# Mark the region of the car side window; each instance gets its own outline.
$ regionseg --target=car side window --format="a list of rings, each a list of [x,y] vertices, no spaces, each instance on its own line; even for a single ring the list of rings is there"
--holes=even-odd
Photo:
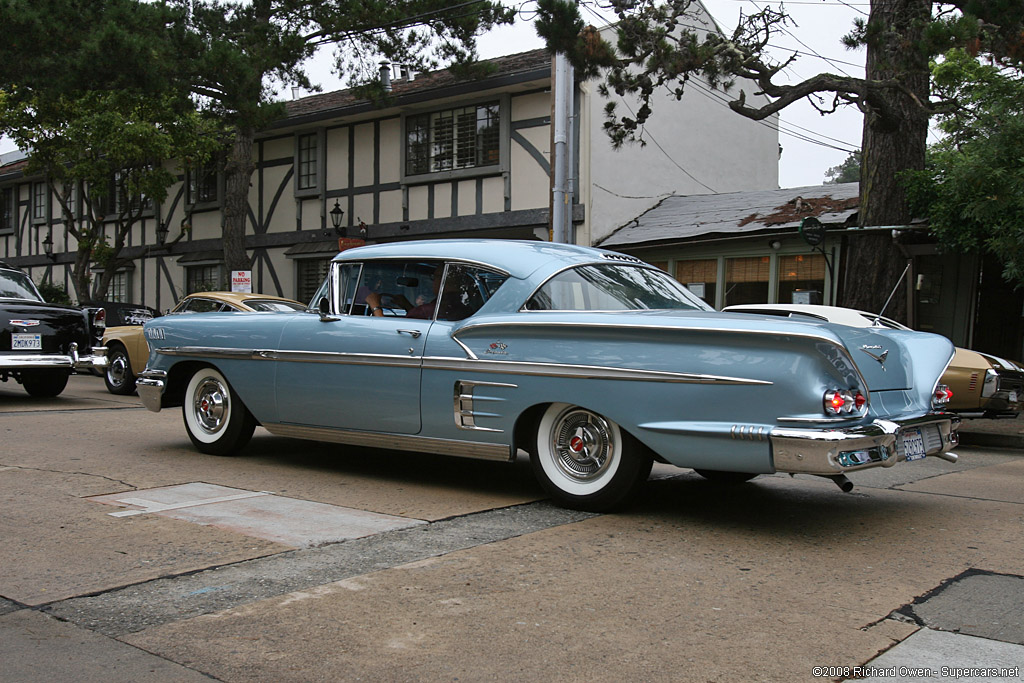
[[[457,321],[464,319],[476,313],[508,277],[505,275],[474,266],[454,263],[448,265],[442,290],[439,299],[440,303],[437,312],[437,320]]]
[[[443,269],[443,262],[431,260],[383,260],[364,262],[357,286],[351,296],[352,306],[349,312],[353,315],[374,315],[374,308],[367,300],[379,300],[379,308],[385,317],[411,317],[424,319],[433,318]]]

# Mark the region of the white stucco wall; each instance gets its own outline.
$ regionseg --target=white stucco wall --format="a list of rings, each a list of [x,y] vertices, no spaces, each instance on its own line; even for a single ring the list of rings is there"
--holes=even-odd
[[[581,200],[587,207],[587,223],[577,236],[577,242],[594,244],[656,204],[665,195],[715,193],[777,188],[779,149],[777,116],[759,123],[736,114],[720,98],[706,92],[707,86],[699,81],[689,84],[681,101],[666,92],[652,103],[653,114],[643,129],[647,145],[627,144],[615,151],[602,127],[605,121],[604,109],[608,101],[597,93],[598,80],[580,84],[580,152]],[[630,115],[640,107],[635,100],[624,101],[616,97],[619,115]],[[739,82],[736,87],[746,89],[749,101],[754,88]]]

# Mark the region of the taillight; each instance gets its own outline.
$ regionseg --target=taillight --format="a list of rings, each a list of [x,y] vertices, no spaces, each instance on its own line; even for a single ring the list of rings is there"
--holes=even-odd
[[[947,385],[938,384],[936,387],[933,398],[933,405],[939,406],[944,405],[949,403],[953,395],[953,393]]]
[[[865,411],[867,403],[867,398],[861,391],[853,389],[849,390],[832,389],[825,392],[824,399],[824,409],[827,415],[851,415],[855,413],[861,414]]]
[[[94,312],[93,321],[94,326],[100,329],[105,329],[105,323],[106,313],[105,309],[101,308],[97,308]]]

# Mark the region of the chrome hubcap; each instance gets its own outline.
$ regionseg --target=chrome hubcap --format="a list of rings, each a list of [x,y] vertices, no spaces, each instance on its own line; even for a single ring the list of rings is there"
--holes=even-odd
[[[552,433],[552,443],[556,464],[561,472],[574,480],[587,481],[600,477],[609,466],[615,445],[612,440],[611,431],[606,421],[598,415],[579,409],[570,409],[556,420]]]
[[[199,425],[205,432],[212,434],[222,429],[227,418],[229,407],[229,402],[227,390],[220,382],[212,378],[205,378],[197,388],[193,403],[193,411]]]
[[[113,385],[121,385],[125,380],[127,373],[127,359],[122,355],[118,354],[112,359],[108,368],[108,378]]]

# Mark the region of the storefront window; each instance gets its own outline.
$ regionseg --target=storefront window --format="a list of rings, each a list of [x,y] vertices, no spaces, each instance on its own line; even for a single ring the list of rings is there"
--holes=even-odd
[[[794,255],[780,256],[778,268],[779,275],[778,290],[778,303],[815,304],[824,304],[825,278],[825,272],[826,268],[824,256],[820,254],[800,254]]]
[[[768,256],[734,258],[726,259],[726,276],[724,306],[739,304],[760,303],[768,303],[770,260]]]
[[[718,263],[718,259],[705,259],[699,260],[683,261],[676,263],[675,279],[687,287],[693,294],[712,306],[715,304]]]

